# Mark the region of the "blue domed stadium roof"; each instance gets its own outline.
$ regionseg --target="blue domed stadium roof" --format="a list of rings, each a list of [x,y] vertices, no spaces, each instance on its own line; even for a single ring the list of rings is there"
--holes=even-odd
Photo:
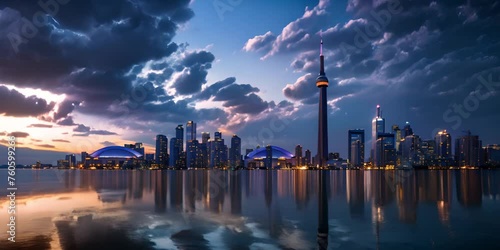
[[[271,146],[272,150],[272,158],[284,158],[289,159],[295,156],[288,151],[280,147],[275,146]],[[256,158],[265,158],[266,156],[266,147],[262,147],[260,148],[255,150],[249,153],[246,157],[247,158],[255,159]]]
[[[96,157],[101,158],[137,158],[142,156],[142,154],[141,154],[136,151],[132,149],[120,146],[109,146],[100,149],[89,155],[94,158]]]

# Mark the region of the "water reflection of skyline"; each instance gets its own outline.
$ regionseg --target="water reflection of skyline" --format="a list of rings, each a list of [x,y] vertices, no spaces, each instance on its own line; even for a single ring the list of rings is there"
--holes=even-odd
[[[92,190],[126,190],[127,200],[142,200],[145,193],[154,193],[154,204],[158,211],[164,211],[168,208],[179,211],[193,212],[197,209],[205,209],[219,213],[226,209],[229,213],[240,214],[244,208],[241,202],[263,193],[264,203],[269,208],[275,196],[282,198],[291,196],[298,210],[305,209],[312,204],[310,199],[318,194],[317,179],[317,171],[248,171],[224,172],[203,170],[199,171],[64,171],[58,184],[53,180],[51,190],[37,188],[48,182],[40,180],[40,171],[33,171],[30,185],[24,185],[20,190],[32,189],[28,193],[35,196],[39,191],[43,193],[73,192]],[[366,205],[373,204],[378,209],[394,203],[398,208],[399,217],[402,222],[411,223],[417,221],[415,212],[419,204],[434,203],[442,215],[446,214],[442,209],[450,209],[454,195],[460,206],[468,208],[481,207],[483,197],[497,200],[500,193],[500,181],[497,171],[487,174],[480,171],[411,171],[408,176],[402,176],[393,171],[331,171],[328,176],[327,191],[329,200],[345,200],[349,207],[349,212],[352,217],[363,217]]]
[[[54,177],[49,175],[51,171],[20,171],[25,181],[20,187],[22,203],[41,196],[64,194],[65,197],[75,197],[81,194],[90,195],[92,191],[104,207],[114,203],[123,208],[138,207],[159,214],[202,214],[206,213],[233,218],[251,218],[260,223],[272,239],[281,239],[290,232],[290,224],[308,234],[313,234],[314,224],[308,225],[307,220],[315,221],[319,204],[315,200],[319,198],[318,171],[214,171],[201,170],[197,171],[63,171]],[[376,242],[383,236],[384,224],[395,219],[403,224],[416,224],[420,218],[430,216],[420,207],[433,208],[441,225],[449,225],[452,220],[453,209],[457,207],[465,209],[480,209],[484,204],[484,200],[500,200],[500,172],[496,171],[334,171],[326,172],[325,198],[328,202],[328,213],[331,219],[338,213],[347,213],[350,219],[362,222],[368,219],[373,224],[372,233]],[[298,218],[305,215],[305,222]],[[339,211],[344,205],[345,211]],[[85,207],[85,204],[75,205]]]

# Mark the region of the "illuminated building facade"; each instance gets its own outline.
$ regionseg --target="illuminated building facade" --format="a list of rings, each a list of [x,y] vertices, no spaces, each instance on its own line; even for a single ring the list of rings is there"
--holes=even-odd
[[[470,130],[467,135],[461,137],[456,140],[455,152],[455,156],[458,167],[478,167],[482,165],[482,143],[480,139],[479,141],[479,136],[475,135],[471,135]]]
[[[304,164],[302,153],[303,148],[302,147],[301,145],[297,145],[295,148],[295,166],[303,166]]]
[[[155,161],[157,165],[158,164],[161,168],[169,166],[168,165],[168,138],[164,135],[156,135]]]
[[[198,168],[202,167],[202,163],[199,156],[200,154],[200,146],[198,140],[190,140],[187,142],[186,151],[186,160],[187,168]]]
[[[86,161],[85,168],[100,169],[107,169],[130,168],[137,168],[141,167],[143,155],[135,150],[128,147],[114,146],[109,146],[100,149],[90,154],[90,159]]]
[[[220,132],[215,132],[214,135],[214,139],[209,141],[210,160],[209,165],[210,163],[210,168],[222,168],[227,167],[227,147],[225,147],[224,143],[224,139],[222,139],[222,133]]]
[[[372,120],[372,145],[370,155],[371,160],[372,158],[372,163],[374,163],[375,159],[375,153],[378,136],[380,134],[385,133],[385,120],[382,116],[380,105],[377,105],[376,113],[376,117]]]
[[[312,164],[311,159],[312,159],[312,155],[310,150],[308,148],[305,152],[304,163],[304,165],[309,166]]]
[[[197,125],[196,123],[192,121],[188,121],[186,125],[186,141],[195,140],[197,139],[197,135],[196,130]]]
[[[394,134],[386,133],[380,133],[377,140],[376,144],[375,161],[375,167],[383,168],[390,167],[395,167],[396,163],[396,159],[395,142]]]
[[[170,167],[179,168],[177,169],[185,168],[186,164],[185,163],[185,156],[183,148],[183,139],[184,133],[183,124],[182,126],[181,124],[176,127],[175,132],[176,130],[176,137],[171,139],[170,146],[170,160],[169,165]]]
[[[406,136],[402,142],[401,147],[402,148],[401,153],[401,164],[405,166],[413,166],[418,160],[417,156],[418,156],[420,148],[421,142],[421,140],[419,136],[415,135],[408,135],[410,136]]]
[[[241,153],[241,138],[236,135],[233,135],[232,139],[231,137],[231,144],[229,156],[230,164],[231,168],[232,166],[233,168],[242,166],[241,161],[242,156]]]
[[[348,133],[348,159],[351,167],[362,167],[364,163],[365,147],[365,131],[361,129],[358,129],[354,130],[349,130]]]
[[[485,158],[486,163],[487,163],[491,165],[496,165],[496,166],[500,165],[500,145],[496,144],[492,144],[494,145],[487,145],[485,148],[486,160]]]
[[[245,156],[245,168],[263,168],[267,169],[282,168],[291,167],[294,155],[288,151],[280,147],[270,145],[256,149]]]
[[[436,151],[436,164],[439,166],[451,166],[453,162],[452,159],[452,138],[450,134],[445,130],[438,132],[435,137]]]

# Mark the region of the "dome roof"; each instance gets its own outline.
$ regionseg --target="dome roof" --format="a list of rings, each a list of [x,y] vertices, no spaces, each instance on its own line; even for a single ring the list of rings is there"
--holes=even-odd
[[[285,157],[283,158],[289,159],[293,157],[294,155],[288,151],[280,147],[275,146],[271,146],[272,150],[272,158],[276,158],[274,159]],[[249,153],[246,157],[247,158],[255,159],[256,158],[265,158],[266,156],[266,147],[262,147],[260,148],[255,150]]]
[[[108,158],[137,158],[142,156],[142,154],[141,154],[136,151],[132,149],[120,146],[109,146],[100,149],[90,154],[91,157]]]

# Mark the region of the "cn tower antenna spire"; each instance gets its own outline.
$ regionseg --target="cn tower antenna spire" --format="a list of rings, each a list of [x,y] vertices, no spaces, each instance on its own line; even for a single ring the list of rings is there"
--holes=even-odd
[[[323,54],[322,50],[323,52],[323,43],[322,36],[322,32],[320,32],[320,56],[324,55]]]

